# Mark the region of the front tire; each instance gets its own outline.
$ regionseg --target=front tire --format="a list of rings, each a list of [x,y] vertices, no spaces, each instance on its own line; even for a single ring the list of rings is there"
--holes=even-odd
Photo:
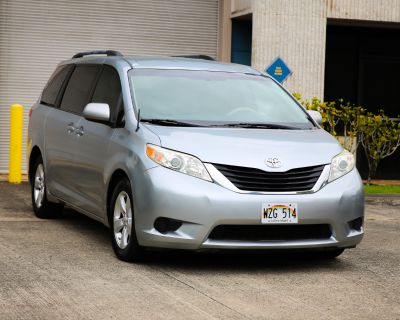
[[[115,187],[112,195],[108,213],[110,224],[110,229],[112,245],[116,256],[121,260],[131,262],[137,262],[142,260],[144,248],[139,245],[136,236],[134,214],[133,208],[132,193],[130,183],[127,178],[124,178],[119,181]]]
[[[46,193],[46,185],[45,172],[42,158],[41,156],[36,159],[32,169],[31,181],[31,197],[33,210],[37,218],[44,219],[53,218],[59,216],[63,208],[62,204],[53,203],[48,201]]]

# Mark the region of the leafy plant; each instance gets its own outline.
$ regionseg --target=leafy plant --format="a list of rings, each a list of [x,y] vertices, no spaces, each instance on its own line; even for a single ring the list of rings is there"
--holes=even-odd
[[[361,133],[360,128],[361,128],[360,123],[363,115],[365,115],[366,111],[364,108],[355,106],[349,102],[345,103],[344,104],[343,99],[339,99],[338,110],[338,117],[343,127],[343,135],[340,141],[343,147],[354,154],[356,151],[361,140],[360,137]]]
[[[338,115],[338,111],[335,107],[336,103],[334,102],[324,102],[314,96],[310,101],[302,99],[301,94],[297,93],[292,94],[306,109],[310,110],[314,110],[320,112],[322,116],[322,120],[324,129],[334,136],[337,136],[336,130],[336,126],[339,120]]]
[[[385,115],[383,111],[378,115],[374,115],[368,112],[366,116],[361,116],[359,124],[361,133],[360,137],[362,146],[363,146],[368,163],[369,170],[368,177],[368,185],[374,176],[375,176],[378,165],[381,160],[393,154],[400,145],[400,123],[395,122]]]

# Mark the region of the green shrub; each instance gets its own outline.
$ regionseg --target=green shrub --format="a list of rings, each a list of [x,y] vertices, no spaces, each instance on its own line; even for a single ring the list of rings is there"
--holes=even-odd
[[[361,143],[364,149],[368,162],[369,171],[368,178],[368,183],[370,183],[371,179],[375,176],[378,165],[381,160],[393,154],[400,145],[400,124],[393,121],[382,112],[378,115],[374,115],[371,113],[367,113],[367,115],[362,115],[360,119],[359,126],[361,134],[360,137]]]

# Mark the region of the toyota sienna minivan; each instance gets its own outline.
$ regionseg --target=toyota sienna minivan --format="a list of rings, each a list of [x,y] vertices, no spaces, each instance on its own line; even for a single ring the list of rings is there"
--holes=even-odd
[[[336,257],[347,248],[353,248],[362,240],[364,205],[362,182],[356,168],[353,155],[341,147],[338,141],[320,127],[321,117],[318,112],[308,112],[272,78],[247,66],[221,63],[198,57],[154,57],[124,56],[114,50],[77,53],[71,60],[60,63],[31,111],[28,136],[29,168],[33,210],[38,218],[56,217],[65,205],[109,226],[113,249],[119,258],[126,261],[138,261],[146,248],[170,248],[196,250],[209,249],[292,249],[311,250],[327,259]]]

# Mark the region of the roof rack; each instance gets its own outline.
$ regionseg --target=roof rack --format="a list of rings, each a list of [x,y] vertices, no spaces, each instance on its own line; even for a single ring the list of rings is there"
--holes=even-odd
[[[122,54],[120,52],[112,50],[96,50],[92,51],[80,52],[74,55],[73,55],[72,59],[79,58],[90,55],[96,55],[103,54],[109,56],[122,56]]]
[[[207,55],[173,55],[175,56],[171,56],[174,57],[185,58],[198,59],[214,61],[216,60],[212,57]]]

